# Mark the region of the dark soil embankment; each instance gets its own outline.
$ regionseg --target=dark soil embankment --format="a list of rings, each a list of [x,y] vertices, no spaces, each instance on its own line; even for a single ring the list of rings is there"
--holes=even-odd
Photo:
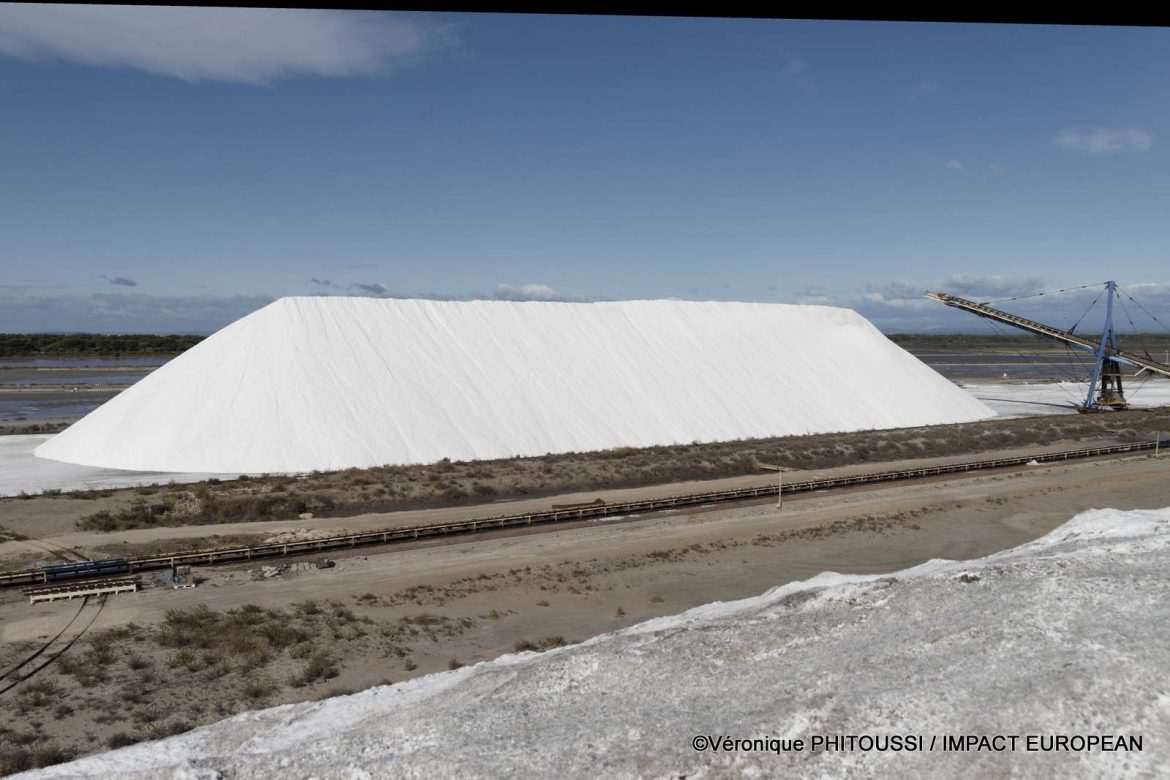
[[[602,451],[494,461],[444,462],[421,466],[390,466],[293,476],[264,476],[228,481],[210,480],[196,484],[141,487],[131,490],[63,494],[63,499],[109,496],[125,497],[114,505],[83,517],[77,524],[81,530],[109,531],[158,526],[198,525],[293,519],[304,512],[332,516],[487,502],[497,500],[758,474],[760,463],[778,464],[795,469],[812,469],[917,458],[986,453],[1006,449],[1069,442],[1129,441],[1147,439],[1170,429],[1170,408],[1082,416],[1064,415],[915,428]]]

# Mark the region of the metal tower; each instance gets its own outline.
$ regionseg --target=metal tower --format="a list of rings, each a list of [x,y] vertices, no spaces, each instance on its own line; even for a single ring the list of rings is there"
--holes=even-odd
[[[1099,411],[1106,409],[1122,410],[1129,407],[1124,397],[1120,364],[1112,356],[1117,350],[1113,321],[1113,302],[1116,291],[1116,281],[1107,281],[1106,286],[1106,318],[1099,346],[1094,354],[1095,358],[1086,401],[1077,409],[1084,412]],[[1107,347],[1111,349],[1112,353],[1106,351]]]
[[[944,293],[927,292],[926,297],[990,320],[1012,326],[1028,332],[1049,337],[1065,343],[1072,347],[1094,353],[1094,359],[1088,393],[1083,403],[1076,405],[1078,412],[1094,412],[1126,409],[1128,405],[1124,395],[1121,370],[1122,365],[1132,366],[1141,372],[1170,377],[1170,365],[1117,348],[1113,322],[1113,301],[1117,292],[1115,280],[1106,283],[1106,321],[1098,344],[1068,331],[1062,330],[996,309],[991,306]]]

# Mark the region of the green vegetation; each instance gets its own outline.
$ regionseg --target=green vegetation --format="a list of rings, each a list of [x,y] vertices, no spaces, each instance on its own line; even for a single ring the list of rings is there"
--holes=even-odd
[[[0,423],[0,435],[15,435],[45,433],[57,433],[69,427],[72,422],[65,420],[32,421],[26,420],[13,420]]]
[[[189,335],[164,335],[44,334],[0,334],[0,357],[51,356],[85,356],[174,355],[185,351],[201,341],[205,337]]]
[[[168,494],[150,503],[140,498],[134,500],[128,507],[115,512],[101,511],[86,517],[77,524],[83,530],[110,531],[173,525],[194,525],[291,519],[305,512],[319,513],[332,509],[335,503],[331,497],[317,495],[307,496],[266,494],[237,496],[215,494],[211,489],[221,483],[217,480],[196,486],[194,492],[184,491]],[[152,495],[138,488],[137,495]]]

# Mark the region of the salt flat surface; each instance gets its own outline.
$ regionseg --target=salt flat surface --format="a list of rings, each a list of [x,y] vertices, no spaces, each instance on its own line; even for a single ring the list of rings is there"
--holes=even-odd
[[[974,383],[962,382],[960,386],[995,411],[998,417],[1020,417],[1042,415],[1076,413],[1073,405],[1083,402],[1087,394],[1088,384],[1067,382],[1026,384],[1022,383]],[[1127,398],[1134,409],[1170,405],[1170,380],[1154,378],[1146,380],[1127,380],[1125,386]]]
[[[202,472],[295,472],[454,460],[487,459],[577,451],[970,421],[994,416],[987,408],[892,342],[854,311],[832,307],[664,300],[585,303],[397,300],[344,297],[284,298],[231,324],[117,396],[35,451],[38,456],[72,463],[131,470]]]
[[[236,478],[239,474],[206,474],[124,471],[65,463],[34,457],[34,450],[56,434],[0,435],[0,496],[16,496],[22,494],[37,494],[47,490],[59,490],[66,491],[131,487],[136,485],[197,482],[213,477],[225,479]]]
[[[824,574],[741,601],[711,604],[543,654],[523,653],[348,696],[251,712],[167,740],[145,743],[29,774],[39,778],[500,777],[768,776],[1027,777],[1154,777],[1170,764],[1170,663],[1170,509],[1125,512],[1106,509],[1083,513],[1039,540],[972,562],[933,561],[886,576]],[[816,734],[920,735],[924,745],[940,734],[1009,735],[1142,735],[1143,752],[902,752],[698,753],[690,746],[695,735],[802,738]]]

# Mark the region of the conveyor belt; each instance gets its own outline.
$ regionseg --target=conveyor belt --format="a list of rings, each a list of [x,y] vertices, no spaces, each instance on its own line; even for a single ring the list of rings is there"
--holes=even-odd
[[[987,305],[944,293],[928,292],[924,296],[955,308],[967,311],[981,317],[1006,324],[1035,334],[1047,336],[1088,352],[1096,352],[1099,346],[1091,340],[1044,324],[999,310]],[[1105,355],[1115,360],[1158,375],[1170,377],[1170,366],[1153,360],[1147,356],[1143,356],[1107,345],[1104,349]]]
[[[777,496],[777,484],[769,484],[737,489],[697,493],[627,502],[585,505],[578,508],[486,517],[453,522],[377,530],[300,541],[208,549],[125,559],[131,571],[163,569],[179,565],[215,565],[357,547],[383,545],[486,531],[592,519]],[[1154,450],[1157,442],[1141,442],[1027,455],[970,461],[959,463],[785,482],[782,489],[785,495],[815,491],[1027,465],[1032,462],[1047,463],[1111,455],[1121,455]],[[41,568],[0,572],[0,587],[35,584],[47,581]]]

